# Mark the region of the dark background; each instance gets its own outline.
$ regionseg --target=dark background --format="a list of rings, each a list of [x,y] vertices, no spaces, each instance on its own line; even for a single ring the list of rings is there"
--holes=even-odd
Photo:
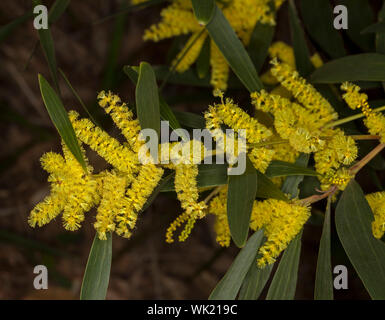
[[[39,45],[34,49],[39,38],[30,18],[0,44],[0,299],[33,299],[78,298],[82,278],[89,251],[94,235],[94,210],[89,212],[82,228],[77,232],[68,232],[63,229],[60,218],[46,226],[34,230],[27,225],[27,218],[30,211],[49,191],[46,172],[40,167],[39,158],[43,153],[51,150],[60,152],[60,139],[49,118],[40,95],[37,78],[39,72],[49,79],[49,72],[45,58]],[[234,246],[225,250],[216,245],[212,219],[208,218],[198,222],[189,239],[184,243],[166,244],[164,240],[166,227],[182,211],[174,195],[162,194],[156,199],[151,207],[142,214],[132,239],[127,240],[114,235],[112,267],[107,299],[205,299],[228,268],[238,251]],[[92,112],[108,127],[109,123],[96,108],[96,94],[102,89],[112,89],[129,103],[134,101],[134,88],[122,71],[123,65],[138,65],[140,61],[147,61],[153,64],[167,64],[170,60],[169,48],[173,45],[173,40],[166,40],[156,44],[142,41],[143,29],[158,21],[161,5],[104,19],[123,9],[120,1],[73,0],[66,12],[52,27],[58,65],[65,73],[75,89]],[[312,299],[313,295],[318,244],[321,230],[323,204],[314,210],[315,218],[305,227],[296,299]],[[164,91],[165,98],[174,109],[200,113],[212,102],[211,89],[168,85]],[[349,270],[349,290],[335,292],[336,298],[343,299],[369,298],[344,254],[334,232],[333,251],[333,264],[346,264]],[[3,0],[0,4],[0,26],[5,25],[31,8],[31,1]],[[33,290],[33,267],[39,264],[45,264],[49,270],[49,290]],[[289,41],[286,6],[279,13],[279,25],[276,37]],[[83,113],[77,101],[61,80],[62,97],[67,109],[76,109]],[[246,90],[233,92],[228,93],[235,96],[238,102],[249,103]],[[90,152],[90,162],[98,168],[103,168],[105,162]],[[110,132],[116,135],[116,129],[111,128]],[[48,6],[54,1],[45,1]]]

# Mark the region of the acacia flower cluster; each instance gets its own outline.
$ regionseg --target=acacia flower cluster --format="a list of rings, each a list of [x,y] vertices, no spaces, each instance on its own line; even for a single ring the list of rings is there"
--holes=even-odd
[[[63,142],[63,156],[57,153],[49,152],[43,155],[41,159],[42,167],[50,174],[48,180],[51,184],[51,193],[30,212],[29,223],[32,227],[46,225],[63,211],[63,222],[65,229],[73,231],[79,229],[85,217],[85,213],[93,207],[98,206],[94,226],[100,239],[105,240],[109,232],[115,232],[122,237],[129,238],[134,228],[139,214],[161,179],[165,168],[175,169],[175,188],[182,206],[185,211],[179,219],[171,225],[167,236],[170,241],[173,230],[184,221],[188,221],[186,229],[180,239],[186,238],[194,223],[195,219],[202,217],[206,206],[204,202],[198,202],[198,192],[196,184],[197,169],[202,153],[193,155],[189,165],[184,160],[172,165],[157,165],[150,163],[143,164],[140,160],[138,154],[145,141],[140,135],[141,129],[139,122],[133,115],[128,106],[116,95],[102,91],[98,96],[99,104],[111,117],[125,138],[127,142],[121,143],[86,118],[81,119],[75,111],[69,111],[69,118],[71,122],[85,159],[87,159],[82,143],[87,145],[96,152],[110,164],[113,168],[97,173],[93,173],[93,169],[88,163],[85,171]],[[166,158],[182,156],[168,148],[159,148],[170,151]],[[189,143],[188,147],[196,147],[196,143]],[[198,150],[203,151],[201,142]]]
[[[208,39],[208,34],[204,27],[198,23],[194,15],[191,0],[174,0],[170,5],[161,11],[161,21],[157,24],[150,26],[144,33],[144,40],[150,40],[157,41],[182,35],[191,35],[185,46],[177,56],[173,63],[177,72],[185,72],[198,58],[205,41],[209,41],[210,49],[211,84],[215,89],[226,90],[229,73],[229,66],[214,41]],[[271,7],[270,0],[224,0],[217,3],[221,10],[238,36],[247,47],[255,26],[258,22],[264,24],[275,25],[274,12]],[[283,4],[284,0],[274,0],[276,10]],[[134,4],[143,2],[145,0],[132,0]]]
[[[268,112],[274,116],[274,128],[282,139],[286,139],[294,150],[305,153],[314,153],[315,167],[320,176],[321,186],[325,191],[332,185],[337,185],[341,191],[345,188],[351,177],[346,167],[354,162],[357,156],[357,147],[354,140],[350,137],[345,135],[342,130],[330,128],[326,126],[337,119],[337,114],[329,103],[318,91],[287,64],[280,62],[276,59],[272,61],[273,66],[271,72],[286,90],[290,92],[296,101],[274,94],[269,93],[263,90],[251,94],[252,100],[257,110]]]
[[[193,140],[181,144],[181,148],[175,148],[177,143],[166,142],[158,146],[161,157],[161,162],[150,161],[144,164],[140,159],[140,153],[145,144],[140,124],[127,105],[116,95],[102,91],[98,96],[99,104],[112,119],[123,135],[125,142],[121,143],[86,118],[79,118],[79,114],[72,110],[68,114],[86,162],[86,168],[82,167],[63,142],[63,156],[53,152],[45,153],[41,159],[42,168],[49,173],[48,180],[51,184],[51,193],[31,211],[29,223],[32,227],[45,225],[62,213],[64,228],[73,231],[79,229],[87,211],[98,206],[94,226],[100,239],[107,239],[107,233],[115,232],[121,236],[129,238],[136,224],[137,218],[167,169],[175,171],[175,190],[183,211],[170,225],[166,233],[166,241],[172,244],[176,230],[184,226],[178,238],[182,242],[188,238],[196,222],[210,214],[216,217],[215,225],[216,239],[221,246],[229,247],[231,238],[227,215],[227,186],[219,186],[205,200],[201,200],[197,183],[198,167],[208,150],[201,142]],[[338,115],[328,101],[296,71],[292,49],[282,43],[275,43],[269,52],[274,56],[269,74],[284,91],[275,89],[270,92],[263,90],[251,93],[251,101],[255,108],[255,116],[250,115],[236,104],[231,98],[225,98],[223,92],[218,89],[213,92],[221,101],[210,106],[204,115],[206,126],[217,145],[216,151],[225,155],[230,167],[237,163],[239,154],[246,154],[257,171],[264,173],[273,159],[294,162],[300,153],[312,154],[321,185],[326,195],[334,195],[335,191],[344,189],[355,173],[351,166],[357,158],[358,149],[354,139],[335,126]],[[258,251],[258,266],[262,268],[274,262],[280,254],[301,231],[310,214],[312,200],[289,199],[285,200],[267,199],[254,201],[249,227],[253,230],[264,229],[265,241]],[[350,83],[344,83],[340,88],[346,92],[342,96],[351,109],[361,109],[365,117],[364,122],[371,134],[379,136],[381,142],[385,143],[385,117],[369,107],[366,94],[360,93],[360,87]],[[375,216],[372,225],[373,236],[380,238],[385,234],[385,193],[379,192],[365,196]],[[112,168],[95,174],[87,159],[83,144],[96,151]],[[178,0],[173,4],[180,6],[185,5],[184,1]],[[271,121],[262,121],[259,116],[264,115]],[[278,186],[283,180],[273,180]],[[191,150],[186,155],[184,148]],[[231,134],[226,131],[231,128]]]

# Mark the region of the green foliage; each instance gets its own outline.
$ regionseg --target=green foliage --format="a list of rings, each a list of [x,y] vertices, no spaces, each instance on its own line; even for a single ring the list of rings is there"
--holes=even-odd
[[[62,102],[59,97],[54,90],[43,76],[39,75],[38,79],[39,81],[40,89],[44,104],[53,123],[64,142],[67,146],[74,156],[84,168],[87,168],[77,139],[73,128]]]
[[[321,238],[319,248],[317,264],[315,285],[314,300],[333,300],[333,283],[332,274],[331,251],[331,200],[329,197],[324,220],[323,229]]]
[[[360,82],[363,87],[383,92],[381,82],[385,83],[385,4],[378,14],[378,22],[366,0],[341,0],[336,2],[348,6],[349,18],[349,29],[343,32],[335,30],[332,23],[332,2],[321,0],[288,0],[286,11],[297,70],[304,77],[310,80],[341,116],[346,113],[350,115],[337,90],[333,85],[348,81]],[[183,128],[192,129],[205,127],[205,119],[199,114],[183,111],[174,111],[160,93],[166,84],[197,86],[204,92],[203,99],[208,100],[210,83],[210,41],[214,41],[234,73],[227,83],[231,91],[261,91],[264,87],[257,72],[263,72],[268,60],[268,48],[281,34],[275,35],[275,26],[258,22],[255,26],[246,49],[214,0],[192,0],[195,17],[202,26],[201,34],[207,31],[209,36],[205,41],[196,61],[196,69],[191,68],[182,74],[174,72],[175,64],[171,69],[165,65],[153,66],[143,61],[139,67],[124,66],[123,71],[136,87],[136,113],[142,129],[153,128],[160,136],[160,119],[169,121],[171,129]],[[309,154],[301,154],[294,164],[282,161],[272,161],[264,174],[256,170],[247,158],[247,171],[242,175],[228,176],[228,164],[202,164],[198,166],[197,188],[202,191],[228,185],[227,210],[230,233],[235,245],[242,248],[229,269],[210,295],[210,299],[258,299],[272,274],[273,264],[261,269],[257,267],[258,250],[265,240],[262,229],[249,236],[250,218],[254,201],[262,199],[277,199],[285,201],[295,201],[304,193],[314,195],[316,191],[314,182],[310,187],[301,184],[305,176],[318,177]],[[385,299],[385,244],[373,237],[371,227],[373,214],[360,187],[352,180],[343,193],[336,208],[335,225],[343,247],[368,292],[373,299]],[[55,91],[43,76],[39,75],[40,91],[49,115],[63,140],[79,162],[85,168],[85,163],[75,134],[60,97],[57,66],[54,43],[50,28],[38,30],[39,39],[51,74]],[[112,237],[110,234],[105,242],[95,237],[90,253],[82,284],[81,299],[105,299],[111,265]],[[267,300],[295,299],[301,251],[302,230],[290,243],[282,255],[267,294]],[[329,196],[318,254],[314,298],[318,300],[333,299],[331,246],[333,225],[331,200]],[[118,12],[108,56],[105,64],[103,88],[115,87],[118,56],[125,30],[126,13],[135,8],[144,7],[162,2],[161,0],[152,0],[134,6],[123,2]],[[146,209],[160,192],[175,192],[173,172],[163,178],[142,209]],[[50,26],[60,18],[70,4],[70,0],[56,0],[50,9],[49,18]],[[0,28],[0,42],[7,38],[15,28],[33,16],[28,12]],[[368,165],[373,176],[384,169],[382,155],[377,155]],[[96,122],[64,73],[59,69],[65,83],[92,120]],[[316,50],[325,61],[323,66],[315,70],[310,58]],[[351,123],[345,127],[347,132],[357,135],[362,134],[359,127]],[[278,177],[285,177],[281,190],[271,179]],[[360,151],[367,155],[372,148],[363,142],[360,146]],[[297,13],[296,2],[300,5],[301,15]],[[163,80],[162,86],[158,89],[157,80]],[[355,120],[362,116],[353,116],[349,120]],[[381,182],[377,181],[377,187],[381,187]]]
[[[256,253],[258,249],[261,244],[263,236],[263,231],[259,230],[253,234],[247,242],[247,243],[237,256],[227,272],[214,289],[210,295],[209,299],[214,300],[231,300],[235,299],[237,295],[242,284],[243,279],[245,278],[251,264],[255,264],[256,257]]]
[[[80,300],[104,300],[106,296],[109,281],[112,255],[112,238],[111,234],[107,234],[107,240],[99,240],[96,235],[90,251],[83,279],[80,296]]]
[[[244,47],[232,28],[224,16],[221,10],[216,6],[214,14],[209,24],[206,25],[206,28],[212,38],[220,50],[234,72],[246,88],[251,92],[262,90],[263,86],[259,78],[256,70]]]
[[[350,260],[370,295],[374,299],[382,300],[385,299],[385,244],[372,236],[371,223],[373,219],[373,214],[368,204],[360,187],[355,181],[351,181],[341,197],[336,209],[335,221],[338,235],[345,250]]]
[[[254,201],[256,197],[257,189],[257,172],[250,161],[248,159],[246,166],[246,170],[244,174],[240,175],[230,175],[228,183],[227,208],[228,221],[231,235],[235,243],[239,247],[243,247],[246,241],[248,234],[251,213]]]
[[[348,56],[333,60],[325,64],[320,68],[313,72],[311,79],[313,83],[339,83],[347,81],[385,81],[385,55],[376,53],[367,53],[363,54],[360,54]]]
[[[143,62],[140,64],[138,82],[136,88],[136,99],[137,115],[142,129],[150,128],[156,131],[156,132],[160,138],[160,115],[159,98],[155,75],[151,67],[148,63]]]

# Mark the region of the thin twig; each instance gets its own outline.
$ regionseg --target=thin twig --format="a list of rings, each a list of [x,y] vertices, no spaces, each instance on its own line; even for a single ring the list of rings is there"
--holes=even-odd
[[[381,143],[383,144],[380,144],[369,153],[362,159],[349,169],[349,170],[352,175],[354,175],[361,169],[369,162],[380,152],[385,148],[385,143]]]

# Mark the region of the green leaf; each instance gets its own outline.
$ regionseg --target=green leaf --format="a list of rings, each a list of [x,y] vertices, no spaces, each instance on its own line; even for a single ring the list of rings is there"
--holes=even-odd
[[[238,293],[244,279],[249,269],[251,264],[256,264],[256,258],[257,252],[261,244],[263,237],[263,230],[259,230],[252,235],[247,242],[244,248],[240,252],[237,256],[225,275],[220,281],[214,289],[211,294],[209,298],[211,300],[234,300]]]
[[[229,175],[229,180],[227,198],[227,209],[228,221],[231,235],[234,242],[238,247],[243,247],[246,241],[248,234],[251,213],[257,190],[257,172],[247,157],[246,172],[241,175]]]
[[[374,34],[361,34],[361,30],[374,23],[374,16],[373,11],[371,5],[369,5],[367,0],[339,0],[338,3],[346,6],[348,11],[348,28],[346,32],[352,41],[366,52],[374,51]]]
[[[56,0],[49,10],[49,23],[52,24],[58,20],[62,15],[65,11],[70,3],[70,0]]]
[[[317,172],[311,169],[298,165],[291,163],[280,161],[272,161],[265,173],[269,178],[275,177],[288,176],[304,175],[307,176],[317,176],[318,174]]]
[[[211,38],[207,37],[203,45],[200,53],[198,57],[196,62],[196,66],[197,72],[199,79],[203,79],[208,76],[208,74],[210,66],[210,39]]]
[[[377,33],[376,36],[376,50],[378,53],[385,54],[385,33]],[[385,2],[384,2],[382,7],[378,14],[378,19],[380,22],[384,22],[385,18]],[[385,82],[382,82],[382,86],[385,90]]]
[[[59,67],[59,72],[64,80],[67,86],[78,101],[87,114],[94,124],[100,127],[100,126],[93,117],[76,91],[71,84],[69,80],[62,70]]]
[[[51,75],[56,89],[59,94],[60,91],[58,81],[57,68],[54,44],[51,32],[49,28],[47,29],[42,29],[38,30],[40,41],[44,54],[46,58]]]
[[[28,12],[16,18],[9,23],[5,25],[0,28],[0,43],[6,39],[13,31],[16,28],[27,20],[31,17],[34,16],[33,12]]]
[[[60,95],[60,89],[58,81],[57,65],[56,60],[54,43],[49,24],[47,29],[39,29],[37,30],[39,37],[41,46],[49,68],[55,88]],[[42,2],[39,0],[34,0],[33,2],[35,6]],[[57,18],[57,11],[55,8],[54,12]]]
[[[376,50],[378,53],[385,54],[385,34],[383,33],[377,33],[376,38]],[[380,22],[384,22],[385,20],[385,1],[378,15],[378,19]]]
[[[68,115],[60,99],[54,90],[43,76],[39,74],[38,78],[41,94],[45,105],[49,115],[58,132],[65,143],[74,156],[83,167],[86,168],[86,166],[78,141],[71,123],[68,117]]]
[[[329,197],[328,199],[326,211],[324,219],[323,229],[319,247],[318,257],[317,264],[315,285],[314,298],[316,300],[333,300],[333,281],[332,276],[331,253],[331,224],[330,220],[331,210],[331,198]]]
[[[251,92],[262,90],[263,85],[259,78],[256,70],[251,60],[244,47],[220,9],[215,4],[215,11],[210,23],[205,26],[207,30],[234,72],[247,89]]]
[[[301,247],[301,243],[302,231],[290,242],[281,259],[278,267],[273,279],[267,295],[267,300],[273,300],[294,299],[298,275],[298,270]],[[299,193],[298,187],[304,177],[302,174],[297,176],[290,176],[286,178],[283,184],[282,189],[283,192],[289,194],[293,198],[297,197]],[[308,164],[309,158],[309,154],[302,153],[297,159],[295,164],[299,166],[306,167]]]
[[[192,4],[194,13],[197,19],[199,24],[204,25],[205,25],[210,22],[210,21],[214,14],[215,8],[215,1],[213,0],[192,0]]]
[[[355,181],[351,181],[344,191],[337,205],[335,219],[337,232],[346,253],[372,299],[385,300],[385,244],[372,236],[371,223],[373,219],[373,214],[369,205],[359,185]]]
[[[257,171],[257,190],[256,197],[265,199],[266,198],[272,198],[287,201],[288,199],[284,193],[265,175]]]
[[[151,67],[148,63],[143,62],[140,64],[138,82],[136,88],[136,101],[137,115],[142,129],[150,128],[156,131],[156,132],[160,138],[160,115],[159,98],[158,89],[156,81],[155,74]]]
[[[110,34],[110,42],[109,42],[107,58],[106,59],[103,73],[102,86],[105,90],[113,88],[117,86],[118,82],[117,83],[118,78],[117,75],[119,54],[123,43],[126,30],[126,26],[128,18],[127,13],[123,13],[116,16],[114,23],[112,32]],[[120,1],[119,6],[119,10],[122,11],[129,8],[129,1]]]
[[[300,74],[305,77],[309,75],[314,69],[314,67],[311,62],[310,58],[310,54],[307,45],[304,32],[301,26],[300,21],[298,17],[296,8],[293,0],[289,0],[289,16],[291,35],[293,46],[297,69]]]
[[[292,198],[294,198],[298,196],[299,192],[298,185],[303,181],[304,177],[303,175],[297,175],[295,176],[288,176],[285,180],[282,187],[282,191],[286,194],[290,194]],[[304,167],[304,168],[307,167],[309,160],[309,154],[307,154],[301,153],[299,157],[297,159],[295,163],[296,165]]]
[[[254,262],[250,267],[250,268],[243,282],[239,295],[239,300],[256,300],[258,299],[268,280],[272,271],[274,264],[271,264],[262,269],[260,269]]]
[[[346,81],[385,81],[385,55],[376,53],[367,53],[365,54],[360,54],[348,56],[343,58],[337,59],[325,64],[314,72],[311,76],[311,81],[314,83],[340,83]]]
[[[110,274],[112,254],[112,236],[108,232],[107,236],[107,240],[99,240],[96,234],[93,242],[88,259],[83,279],[80,296],[80,300],[104,300],[107,292]]]
[[[174,113],[176,118],[183,127],[194,128],[204,129],[206,124],[203,116],[193,113],[189,112],[179,111],[175,110]]]
[[[385,33],[385,22],[383,21],[376,23],[371,25],[367,27],[363,30],[362,29],[361,34],[374,33]]]
[[[298,275],[298,269],[300,256],[301,246],[301,242],[302,230],[291,242],[285,251],[282,257],[275,274],[267,294],[266,300],[290,300],[294,299],[295,294]]]
[[[251,59],[254,64],[257,71],[260,71],[268,55],[268,50],[271,44],[274,34],[275,30],[275,26],[268,25],[268,24],[257,23],[254,28],[253,32],[251,36],[249,45],[247,50]]]
[[[159,96],[160,112],[160,116],[162,120],[169,121],[169,124],[171,128],[175,130],[176,129],[181,128],[181,126],[175,116],[172,110],[164,99],[160,94]],[[132,67],[128,66],[124,66],[123,70],[126,75],[130,78],[134,85],[137,85],[138,79],[138,72],[133,69]]]
[[[321,0],[301,0],[300,3],[303,21],[309,34],[314,40],[330,57],[335,58],[341,57],[346,55],[346,49],[345,51],[343,40],[340,34],[333,26],[331,22],[334,18],[332,7],[329,1]]]

